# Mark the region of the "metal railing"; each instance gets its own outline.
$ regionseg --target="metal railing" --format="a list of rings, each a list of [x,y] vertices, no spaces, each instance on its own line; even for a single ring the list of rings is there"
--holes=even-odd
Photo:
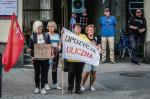
[[[129,2],[129,11],[131,16],[133,16],[133,10],[136,10],[137,8],[144,9],[143,7],[144,3],[145,2]]]
[[[47,32],[47,25],[48,21],[52,19],[52,13],[50,9],[24,9],[23,12],[24,15],[22,16],[24,16],[23,21],[23,31],[25,34],[25,38],[27,35],[26,41],[26,45],[27,47],[29,42],[28,39],[31,32],[32,34],[32,28],[33,22],[37,20],[41,20],[43,23],[43,28],[44,32]],[[24,53],[24,64],[31,64],[30,58],[28,52],[27,54],[25,50]],[[57,24],[57,30],[56,32],[60,34],[60,36],[62,26],[61,24]],[[26,51],[26,48],[25,49]]]
[[[52,14],[51,9],[24,9],[23,12],[23,17],[24,15],[23,22],[23,28],[24,32],[29,32],[27,31],[31,30],[33,22],[36,20],[40,20],[43,21],[44,25],[47,23],[44,23],[48,21],[46,20],[51,20],[52,16]],[[45,31],[46,31],[45,27],[44,30]]]

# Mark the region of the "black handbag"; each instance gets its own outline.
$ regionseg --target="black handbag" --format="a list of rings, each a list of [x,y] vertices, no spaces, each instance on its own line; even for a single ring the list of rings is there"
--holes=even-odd
[[[68,72],[69,68],[68,63],[66,59],[64,59],[64,72]]]

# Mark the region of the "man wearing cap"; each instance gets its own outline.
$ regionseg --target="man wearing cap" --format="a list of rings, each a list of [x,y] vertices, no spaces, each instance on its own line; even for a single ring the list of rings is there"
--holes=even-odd
[[[102,52],[102,59],[100,63],[102,63],[106,62],[106,52],[107,42],[108,40],[110,55],[110,62],[113,63],[117,63],[115,62],[114,53],[114,39],[116,32],[116,18],[113,16],[111,16],[110,10],[109,8],[105,8],[104,11],[104,16],[100,17],[99,22],[101,29],[101,33],[100,31],[101,36]]]

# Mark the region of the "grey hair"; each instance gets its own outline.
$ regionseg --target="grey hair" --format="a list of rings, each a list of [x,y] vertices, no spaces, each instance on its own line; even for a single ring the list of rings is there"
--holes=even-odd
[[[47,30],[48,28],[48,27],[52,25],[52,27],[53,25],[56,31],[57,29],[57,25],[55,21],[49,21],[47,25]]]
[[[43,23],[40,21],[38,20],[34,22],[33,25],[33,32],[36,33],[38,32],[39,27],[43,27]]]

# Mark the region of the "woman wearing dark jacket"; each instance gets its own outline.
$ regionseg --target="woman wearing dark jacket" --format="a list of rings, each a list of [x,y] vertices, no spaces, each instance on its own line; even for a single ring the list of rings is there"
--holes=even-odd
[[[50,44],[50,37],[47,35],[43,34],[43,25],[41,21],[35,21],[33,25],[33,33],[30,38],[29,49],[28,47],[28,52],[31,52],[31,56],[32,56],[34,68],[35,78],[35,83],[36,87],[34,91],[35,95],[36,94],[40,92],[41,94],[45,94],[47,93],[44,87],[45,86],[48,70],[48,68],[49,64],[48,59],[35,59],[33,58],[34,56],[34,44]]]

